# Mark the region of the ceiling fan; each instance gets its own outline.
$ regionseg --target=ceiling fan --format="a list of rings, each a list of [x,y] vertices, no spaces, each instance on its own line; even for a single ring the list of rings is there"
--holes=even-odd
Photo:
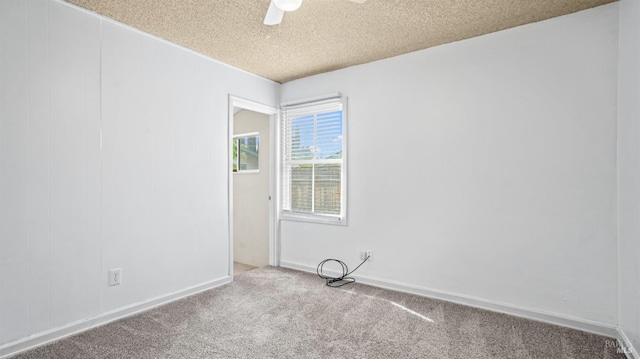
[[[300,6],[303,0],[271,0],[271,2],[268,9],[263,23],[266,25],[275,25],[280,24],[283,18],[285,11],[288,12],[297,10]],[[348,0],[355,3],[362,4],[368,0]]]

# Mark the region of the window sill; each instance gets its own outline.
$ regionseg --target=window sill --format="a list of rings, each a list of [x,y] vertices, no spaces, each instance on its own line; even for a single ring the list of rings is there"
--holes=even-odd
[[[319,215],[292,212],[286,211],[282,211],[280,217],[281,220],[322,224],[337,225],[346,226],[347,224],[346,218],[337,216]]]

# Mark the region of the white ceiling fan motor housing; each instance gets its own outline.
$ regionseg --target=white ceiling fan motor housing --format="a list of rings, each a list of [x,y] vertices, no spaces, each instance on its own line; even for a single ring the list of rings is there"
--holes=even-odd
[[[284,11],[293,11],[297,10],[300,6],[302,2],[302,0],[274,0],[275,5],[280,9]]]

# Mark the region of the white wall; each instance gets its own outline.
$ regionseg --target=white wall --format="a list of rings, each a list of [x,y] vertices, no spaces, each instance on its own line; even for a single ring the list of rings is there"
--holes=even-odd
[[[234,193],[233,203],[234,219],[233,223],[234,227],[234,261],[258,267],[269,265],[269,186],[270,174],[269,170],[270,130],[270,116],[252,111],[246,110],[241,110],[234,115],[234,134],[259,132],[259,156],[258,161],[259,173],[234,173],[233,177],[234,183],[233,189]]]
[[[292,222],[282,222],[282,264],[312,270],[324,258],[340,258],[355,268],[360,250],[372,249],[374,261],[363,266],[356,274],[419,291],[436,291],[597,324],[613,329],[617,322],[616,213],[616,115],[618,3],[472,39],[283,84],[282,101],[340,91],[349,98],[348,118],[349,138],[348,227]]]
[[[16,348],[14,344],[61,327],[99,317],[139,303],[227,277],[229,268],[228,207],[228,94],[232,94],[272,106],[277,105],[280,85],[232,68],[56,0],[4,0],[0,2],[0,356]],[[119,287],[107,287],[107,270],[121,266],[123,282]]]
[[[635,348],[637,356],[640,346],[640,3],[635,0],[621,0],[620,5],[619,73],[618,132],[618,175],[619,225],[618,229],[619,243],[619,316],[621,329]]]

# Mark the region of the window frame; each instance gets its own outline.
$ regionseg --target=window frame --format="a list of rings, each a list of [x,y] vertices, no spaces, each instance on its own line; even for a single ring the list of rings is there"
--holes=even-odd
[[[232,172],[235,174],[256,174],[260,172],[260,162],[258,157],[258,169],[240,170],[240,141],[238,141],[238,146],[236,150],[237,158],[235,159],[236,163],[231,164],[236,166],[236,170]],[[235,143],[236,139],[255,137],[259,140],[260,136],[259,132],[251,132],[249,133],[244,133],[235,135],[234,134],[232,138]],[[259,149],[258,154],[259,156]]]
[[[341,225],[347,225],[347,208],[348,188],[347,184],[348,154],[348,116],[347,97],[338,97],[319,100],[307,101],[303,103],[286,106],[281,106],[281,143],[282,147],[280,156],[281,166],[280,175],[282,179],[279,187],[282,192],[280,208],[280,218],[284,220],[324,224]],[[296,160],[287,160],[286,155],[288,151],[284,148],[287,144],[286,140],[288,135],[286,132],[288,127],[285,121],[290,121],[286,114],[288,108],[293,108],[297,110],[302,110],[319,106],[326,103],[340,103],[342,114],[342,160],[328,159]],[[287,190],[291,190],[287,186],[286,171],[287,167],[296,164],[322,164],[325,163],[341,163],[340,180],[340,214],[336,215],[307,212],[293,211],[289,209],[291,204],[284,203],[287,199],[291,201],[290,194],[283,193]],[[318,111],[313,114],[325,113],[326,112]],[[311,193],[315,198],[315,191]],[[315,178],[312,178],[315,183]]]

